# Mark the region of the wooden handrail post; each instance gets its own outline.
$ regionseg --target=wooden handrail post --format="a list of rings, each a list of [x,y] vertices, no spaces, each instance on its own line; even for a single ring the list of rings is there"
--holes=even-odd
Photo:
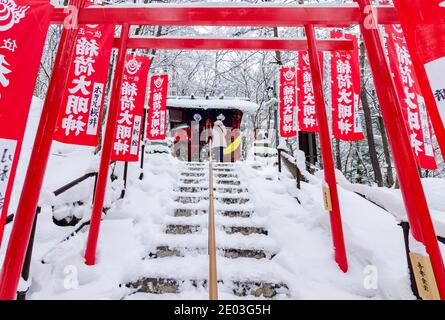
[[[209,300],[218,300],[217,279],[216,252],[215,226],[214,199],[213,181],[212,156],[212,138],[209,141],[209,215],[208,236],[209,234],[208,243],[209,265]]]

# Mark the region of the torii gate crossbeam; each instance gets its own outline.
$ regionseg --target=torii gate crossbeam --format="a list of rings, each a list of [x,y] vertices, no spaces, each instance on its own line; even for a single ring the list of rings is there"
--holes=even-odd
[[[147,49],[174,50],[234,50],[283,51],[291,51],[308,50],[308,43],[307,39],[298,38],[279,39],[237,38],[232,39],[226,38],[182,38],[160,37],[129,37],[127,45],[127,49]],[[352,40],[343,39],[338,39],[334,40],[317,40],[318,50],[323,51],[354,50]],[[114,47],[118,47],[120,38],[115,38],[114,43]]]
[[[102,24],[107,23],[120,24],[129,23],[133,25],[180,26],[201,26],[262,27],[299,27],[309,24],[316,26],[330,27],[348,26],[352,24],[359,24],[362,20],[360,9],[356,4],[348,4],[332,6],[312,5],[288,5],[280,4],[279,6],[271,4],[253,5],[240,5],[212,6],[194,5],[189,3],[184,5],[172,4],[133,6],[110,6],[96,7],[92,6],[81,10],[78,17],[78,24]],[[393,24],[398,22],[397,11],[391,6],[375,7],[375,12],[380,24]],[[57,8],[52,17],[52,23],[62,24],[67,16],[63,8]]]

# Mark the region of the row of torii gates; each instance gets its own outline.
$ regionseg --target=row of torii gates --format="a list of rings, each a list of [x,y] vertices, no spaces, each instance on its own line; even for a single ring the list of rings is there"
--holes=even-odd
[[[372,7],[371,0],[356,0],[357,5],[319,6],[315,5],[297,6],[278,5],[256,6],[197,6],[193,5],[95,6],[84,8],[85,0],[72,0],[69,8],[75,12],[78,24],[113,24],[122,26],[120,36],[115,39],[114,46],[118,52],[111,97],[91,218],[91,225],[85,255],[86,264],[94,265],[99,229],[108,177],[113,134],[116,121],[125,56],[128,49],[250,50],[280,50],[287,51],[308,50],[310,59],[318,120],[320,128],[319,136],[326,182],[329,188],[332,204],[330,213],[335,259],[342,271],[346,272],[348,268],[347,258],[343,235],[331,144],[327,118],[318,51],[352,50],[354,46],[352,40],[316,40],[315,27],[346,27],[359,24],[367,51],[381,108],[393,155],[406,209],[414,238],[424,244],[428,252],[441,298],[445,300],[445,271],[432,222],[403,117],[400,99],[397,94],[385,54],[379,30],[377,24],[398,24],[397,10],[391,6]],[[62,101],[62,94],[66,85],[69,65],[74,55],[76,28],[64,28],[57,53],[54,67],[33,148],[27,173],[15,218],[0,278],[0,299],[14,299],[23,265],[52,143],[52,138]],[[130,37],[131,25],[177,26],[290,27],[305,27],[307,39],[271,39],[177,38]],[[66,8],[57,8],[52,17],[52,24],[63,24],[67,17]]]

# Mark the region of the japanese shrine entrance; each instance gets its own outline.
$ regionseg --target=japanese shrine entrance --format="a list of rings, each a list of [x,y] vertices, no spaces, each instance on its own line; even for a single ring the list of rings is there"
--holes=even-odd
[[[171,5],[131,7],[84,7],[84,0],[73,0],[71,8],[78,8],[78,24],[114,24],[122,26],[119,38],[114,39],[118,53],[106,128],[103,144],[85,259],[88,265],[94,264],[112,148],[112,136],[115,128],[126,49],[251,50],[308,50],[310,59],[316,103],[316,111],[320,129],[319,133],[325,179],[332,201],[330,215],[334,249],[336,262],[345,273],[348,268],[346,251],[344,242],[330,137],[327,119],[318,51],[343,50],[352,50],[352,42],[345,40],[316,40],[315,27],[345,27],[355,24],[360,26],[374,78],[384,120],[393,154],[403,196],[414,238],[424,244],[430,257],[441,298],[445,300],[445,271],[420,178],[417,174],[417,166],[403,118],[401,106],[384,52],[377,23],[382,24],[394,24],[398,22],[396,11],[391,5],[372,9],[371,0],[357,0],[358,5],[320,6],[313,5],[305,6],[263,6],[203,7],[182,5]],[[58,50],[53,71],[31,157],[0,277],[0,299],[14,299],[17,289],[45,173],[55,127],[62,101],[62,94],[66,86],[69,64],[74,54],[76,29],[64,28]],[[179,26],[286,27],[305,27],[307,39],[199,39],[130,37],[130,25]],[[62,24],[67,17],[63,9],[56,9],[51,21],[55,24]]]

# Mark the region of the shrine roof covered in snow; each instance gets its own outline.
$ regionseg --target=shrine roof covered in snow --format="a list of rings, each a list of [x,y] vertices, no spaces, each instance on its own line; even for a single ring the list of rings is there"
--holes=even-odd
[[[167,106],[175,108],[197,108],[206,110],[209,109],[236,109],[241,111],[244,113],[253,113],[257,111],[260,105],[244,99],[238,98],[207,98],[175,97],[169,97],[167,101]]]

